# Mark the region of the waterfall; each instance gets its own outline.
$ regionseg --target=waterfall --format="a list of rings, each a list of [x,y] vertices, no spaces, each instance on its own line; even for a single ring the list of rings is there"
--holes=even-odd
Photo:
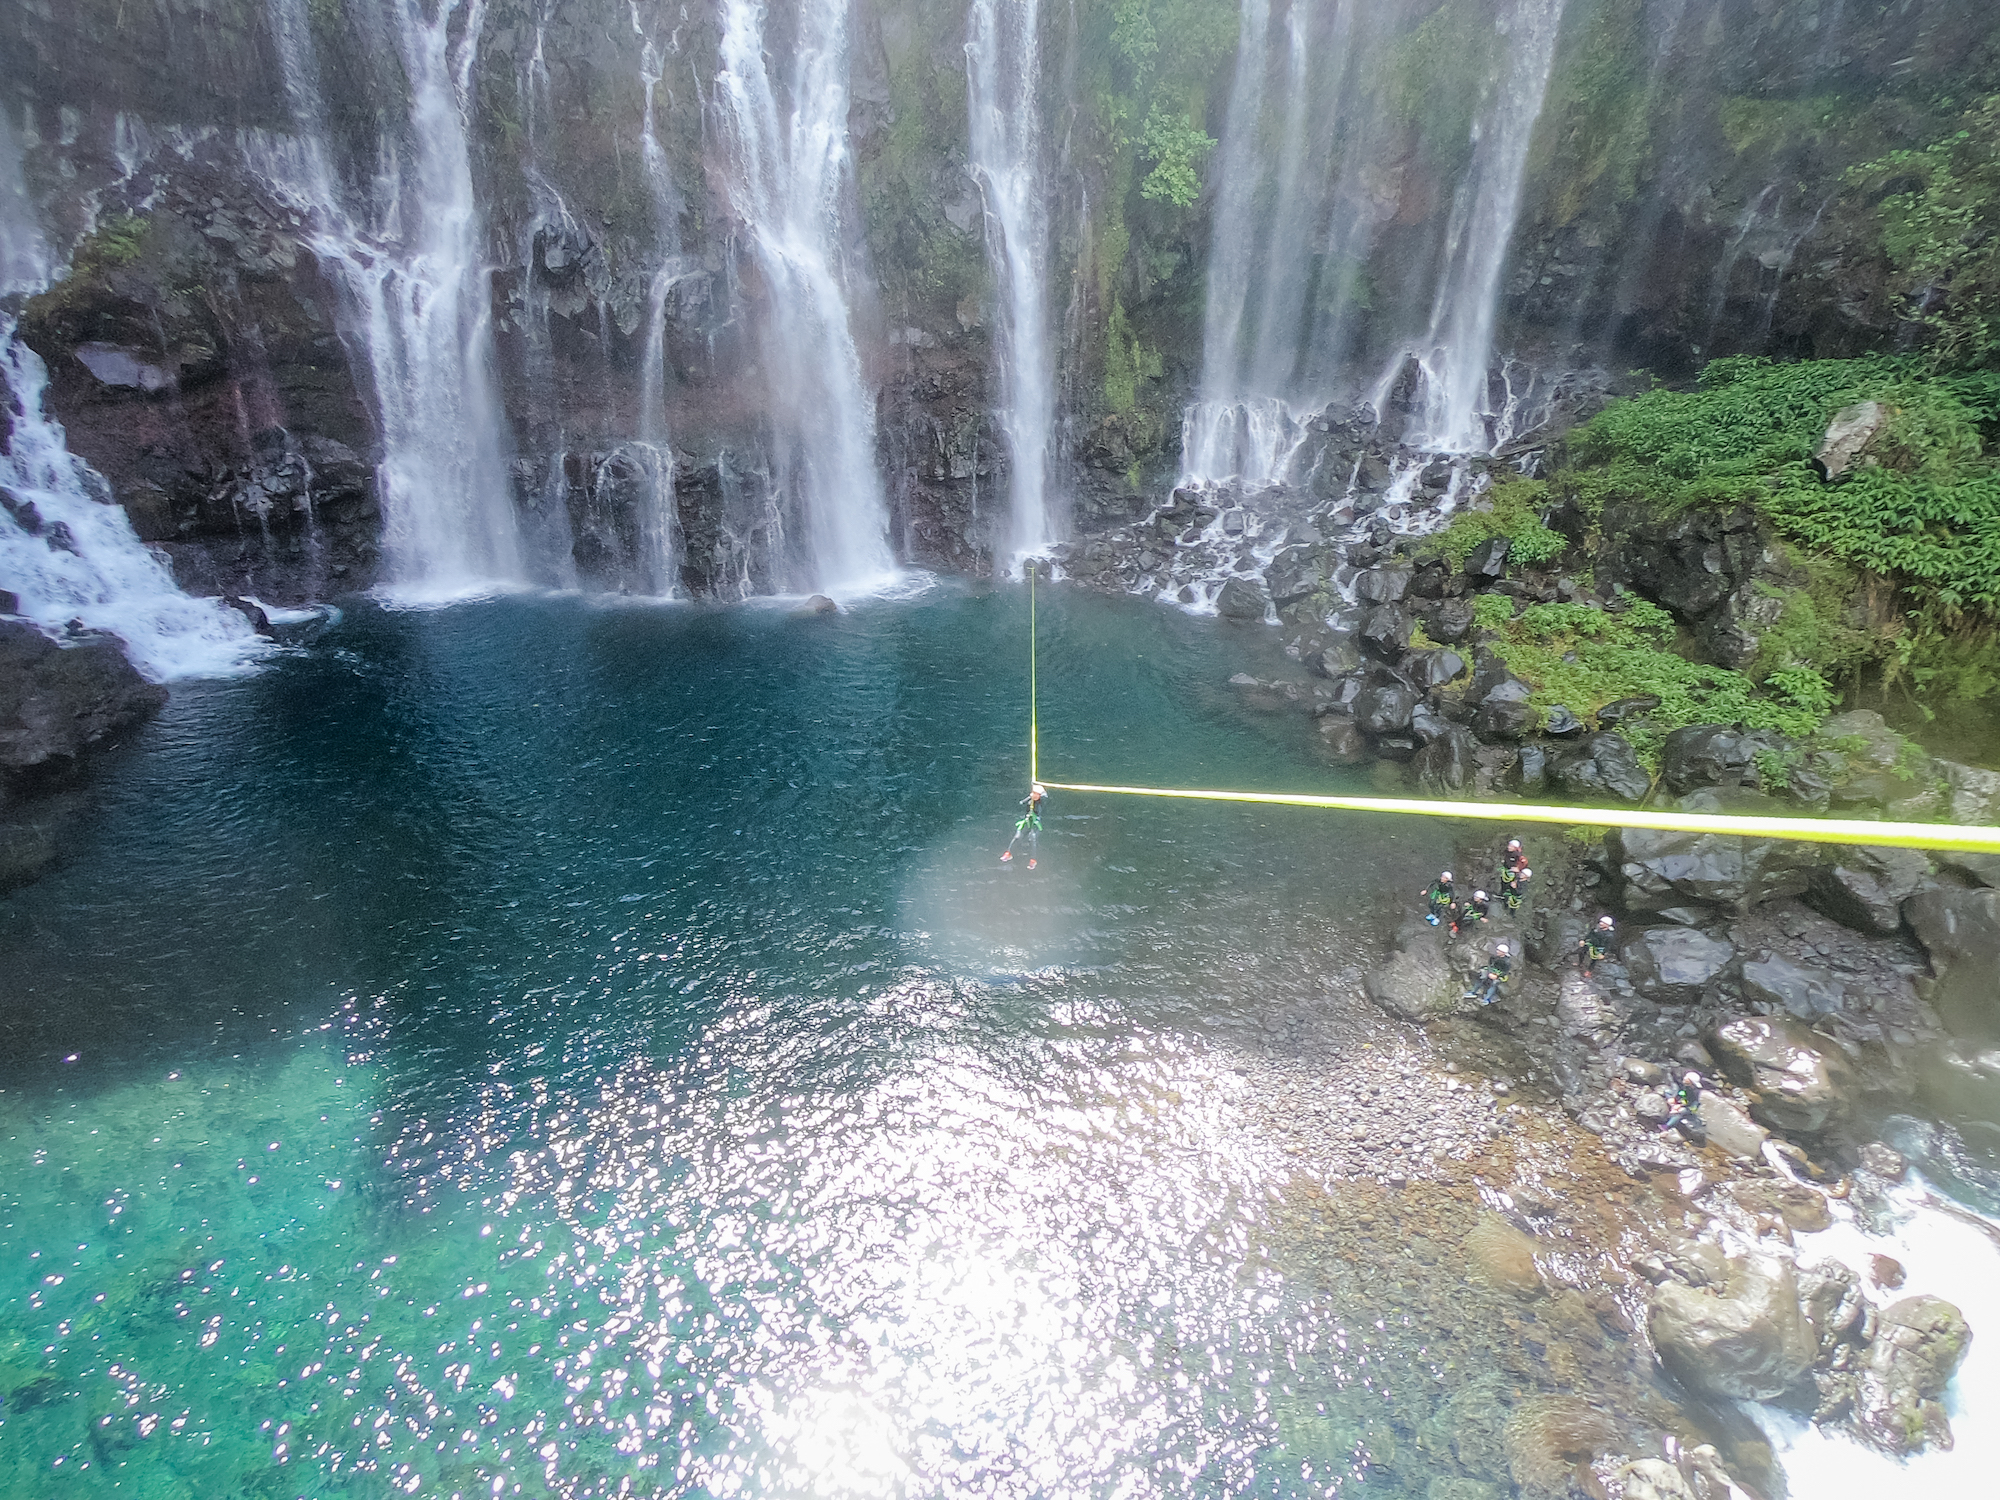
[[[522,552],[510,490],[510,448],[496,384],[490,288],[464,118],[483,20],[484,0],[439,0],[428,17],[417,0],[342,0],[367,12],[350,27],[353,42],[394,51],[377,60],[403,80],[409,96],[402,130],[389,129],[365,172],[344,183],[337,171],[309,13],[316,0],[267,0],[297,140],[252,139],[246,146],[253,170],[309,218],[308,242],[340,293],[342,337],[366,359],[382,446],[378,478],[391,583],[398,592],[419,599],[447,598],[524,578]],[[453,45],[451,22],[463,10],[459,41]]]
[[[847,57],[850,0],[800,0],[784,107],[767,65],[764,32],[768,8],[758,0],[725,0],[715,107],[729,162],[729,197],[761,273],[763,374],[771,397],[772,470],[781,498],[803,518],[812,556],[779,567],[794,582],[825,588],[863,588],[893,572],[883,488],[876,465],[874,400],[863,379],[843,280],[841,202],[849,178]]]
[[[1192,479],[1238,479],[1252,487],[1284,481],[1306,435],[1302,407],[1318,404],[1301,391],[1309,345],[1309,307],[1315,263],[1321,251],[1326,175],[1322,170],[1352,72],[1348,62],[1356,0],[1337,0],[1316,50],[1313,7],[1305,0],[1291,0],[1277,29],[1282,49],[1281,85],[1275,100],[1267,98],[1274,30],[1271,0],[1242,0],[1234,81],[1222,141],[1204,322],[1204,361],[1199,400],[1185,413],[1182,472]],[[1276,131],[1277,152],[1267,150],[1267,124]]]
[[[5,451],[0,453],[0,586],[16,594],[18,611],[54,635],[73,622],[117,635],[135,666],[152,681],[220,674],[239,668],[261,645],[243,617],[216,600],[191,598],[176,586],[166,566],[142,543],[102,477],[68,450],[64,431],[43,409],[47,372],[40,358],[16,337],[19,303],[51,286],[59,272],[24,184],[19,146],[5,112],[0,110],[0,384],[6,388]]]
[[[649,495],[642,528],[656,595],[672,594],[676,579],[675,542],[678,534],[671,441],[664,405],[666,302],[674,286],[688,271],[680,252],[679,219],[682,205],[654,125],[656,93],[665,71],[665,58],[641,23],[638,0],[631,0],[631,24],[641,43],[640,74],[643,87],[642,158],[654,207],[660,261],[649,287],[647,335],[642,366],[637,454],[649,481]]]
[[[1001,288],[998,364],[1002,402],[999,418],[1008,445],[1012,552],[1018,560],[1045,550],[1057,536],[1047,497],[1049,453],[1055,406],[1055,376],[1049,344],[1046,281],[1049,229],[1045,203],[1048,187],[1040,170],[1038,0],[974,0],[967,27],[968,104],[971,169],[982,193],[986,245]]]
[[[1528,152],[1550,78],[1564,0],[1517,0],[1499,21],[1508,42],[1492,93],[1476,124],[1471,165],[1459,185],[1447,227],[1442,270],[1424,339],[1392,360],[1378,391],[1385,394],[1408,358],[1415,357],[1422,375],[1410,441],[1417,446],[1448,451],[1486,451],[1507,439],[1489,408],[1488,389],[1501,278],[1519,209]]]

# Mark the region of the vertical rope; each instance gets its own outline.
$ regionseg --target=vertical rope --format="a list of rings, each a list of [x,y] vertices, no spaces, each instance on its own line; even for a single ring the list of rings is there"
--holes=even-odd
[[[1027,563],[1030,586],[1030,679],[1031,689],[1030,760],[1031,785],[1038,780],[1038,711],[1036,621],[1036,562],[1032,558]]]

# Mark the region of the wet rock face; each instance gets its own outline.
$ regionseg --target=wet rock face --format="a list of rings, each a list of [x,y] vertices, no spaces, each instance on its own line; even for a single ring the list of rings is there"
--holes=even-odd
[[[1605,508],[1602,533],[1609,540],[1598,570],[1603,579],[1628,586],[1671,610],[1693,629],[1708,658],[1720,665],[1740,670],[1756,657],[1762,634],[1777,622],[1784,602],[1773,591],[1797,581],[1783,554],[1749,508],[1725,512],[1692,512],[1662,520],[1643,505],[1615,505]]]
[[[1746,1256],[1728,1260],[1718,1283],[1697,1288],[1670,1280],[1655,1289],[1649,1312],[1649,1327],[1663,1364],[1683,1383],[1703,1395],[1725,1399],[1771,1400],[1794,1387],[1807,1372],[1817,1352],[1817,1337],[1801,1310],[1796,1273],[1788,1259]]]
[[[1648,928],[1626,934],[1618,953],[1634,988],[1647,999],[1670,1004],[1688,1004],[1700,998],[1703,989],[1725,972],[1734,957],[1734,947],[1727,941],[1690,928],[1675,926]]]
[[[1740,977],[1743,993],[1752,1001],[1778,1006],[1791,1016],[1808,1023],[1842,1010],[1846,996],[1844,984],[1828,969],[1800,964],[1784,957],[1766,952],[1742,964]]]
[[[1847,1080],[1845,1067],[1816,1043],[1814,1034],[1797,1022],[1781,1017],[1740,1017],[1716,1029],[1711,1045],[1720,1065],[1731,1078],[1754,1093],[1757,1114],[1776,1128],[1812,1134],[1827,1128],[1846,1108],[1842,1090]]]
[[[1894,1454],[1906,1454],[1931,1444],[1950,1447],[1952,1434],[1940,1399],[1966,1353],[1972,1335],[1957,1307],[1935,1297],[1911,1297],[1883,1309],[1854,1394],[1853,1423],[1857,1431],[1874,1445]]]
[[[1779,742],[1777,736],[1744,732],[1726,726],[1696,725],[1675,730],[1666,737],[1661,754],[1661,780],[1677,797],[1702,788],[1756,787],[1759,782],[1754,760],[1758,751],[1775,748]]]
[[[1928,956],[1939,983],[1935,1002],[1947,1021],[1973,1035],[1991,1036],[2000,1033],[2000,890],[1939,888],[1919,893],[1904,902],[1904,914]]]
[[[168,699],[166,688],[147,682],[125,658],[115,639],[101,637],[59,646],[26,620],[0,619],[0,777],[69,760],[155,713]]]
[[[1837,921],[1864,933],[1893,934],[1902,928],[1902,903],[1932,882],[1930,860],[1922,851],[1901,849],[1856,847],[1836,849],[1832,858],[1813,873],[1807,899]]]
[[[1606,846],[1623,886],[1623,901],[1630,910],[1659,911],[1688,902],[1739,911],[1781,895],[1796,895],[1806,888],[1817,855],[1807,846],[1731,836],[1624,829],[1609,834]]]
[[[1577,747],[1550,754],[1550,776],[1565,794],[1579,800],[1640,802],[1651,789],[1651,781],[1628,741],[1618,734],[1600,733],[1583,740]]]

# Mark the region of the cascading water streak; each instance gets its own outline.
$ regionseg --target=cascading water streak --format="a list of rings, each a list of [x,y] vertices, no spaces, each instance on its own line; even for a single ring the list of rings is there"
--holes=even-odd
[[[6,389],[6,442],[0,454],[0,585],[16,595],[18,610],[53,635],[74,622],[118,635],[131,661],[151,680],[221,675],[240,669],[262,646],[244,618],[216,600],[191,598],[177,587],[167,567],[143,544],[102,478],[68,449],[65,432],[44,410],[47,372],[40,357],[17,337],[19,302],[51,286],[59,274],[23,180],[19,147],[10,123],[0,111],[0,385]]]
[[[1528,152],[1550,80],[1564,0],[1518,0],[1499,22],[1507,40],[1488,105],[1481,110],[1469,169],[1459,185],[1447,229],[1443,266],[1423,340],[1393,359],[1380,384],[1383,392],[1397,379],[1406,359],[1414,356],[1422,373],[1411,443],[1441,451],[1486,451],[1509,438],[1488,409],[1488,388],[1501,280],[1520,206]]]
[[[678,225],[681,203],[655,125],[656,94],[664,75],[665,57],[641,21],[638,0],[631,0],[631,22],[640,43],[640,73],[643,90],[641,146],[649,191],[653,199],[660,260],[649,287],[647,334],[642,363],[637,456],[649,480],[649,497],[641,528],[655,595],[665,596],[675,591],[677,527],[672,448],[665,408],[666,304],[675,284],[685,275]]]
[[[1001,337],[997,351],[1002,403],[999,416],[1009,449],[1010,549],[1017,561],[1045,550],[1060,530],[1048,500],[1050,445],[1055,413],[1055,375],[1049,341],[1047,297],[1048,225],[1040,151],[1038,0],[974,0],[968,22],[968,112],[972,171],[982,193],[986,246],[1000,285]]]
[[[876,465],[874,401],[863,379],[841,264],[842,199],[850,174],[847,69],[850,0],[800,0],[783,103],[766,56],[767,7],[758,0],[725,0],[715,107],[730,163],[729,196],[761,272],[763,371],[772,401],[773,474],[781,495],[802,516],[810,557],[779,560],[779,572],[795,585],[850,591],[872,588],[893,574],[883,487]]]
[[[402,129],[389,128],[367,180],[344,184],[336,170],[307,0],[268,0],[297,139],[250,138],[245,144],[254,170],[309,216],[309,243],[340,291],[343,338],[365,356],[383,448],[378,470],[391,587],[412,600],[443,599],[523,581],[524,566],[509,478],[510,447],[497,386],[483,226],[471,172],[465,109],[483,21],[483,0],[467,4],[456,46],[450,32],[461,0],[442,0],[428,17],[415,0],[381,0],[375,25],[353,27],[357,40],[388,36],[409,97]]]

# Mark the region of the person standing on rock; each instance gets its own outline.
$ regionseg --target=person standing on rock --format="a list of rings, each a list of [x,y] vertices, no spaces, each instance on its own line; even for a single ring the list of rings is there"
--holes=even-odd
[[[1607,956],[1615,939],[1615,926],[1612,916],[1603,913],[1599,918],[1595,928],[1578,941],[1578,964],[1581,975],[1587,979],[1592,977],[1594,966]]]
[[[1424,918],[1427,924],[1436,927],[1447,921],[1455,901],[1455,892],[1452,873],[1446,869],[1426,891],[1428,909]]]
[[[1532,877],[1532,871],[1524,864],[1517,865],[1510,862],[1503,865],[1499,876],[1502,892],[1502,898],[1510,915],[1517,912],[1521,902],[1522,888]]]
[[[1503,942],[1497,945],[1494,954],[1479,974],[1477,991],[1469,991],[1461,998],[1475,1001],[1482,1006],[1491,1005],[1498,997],[1500,988],[1511,976],[1512,963],[1509,945]]]
[[[1013,837],[1000,859],[1003,864],[1013,859],[1015,845],[1025,835],[1028,841],[1027,868],[1034,869],[1037,863],[1038,836],[1042,826],[1040,811],[1048,795],[1045,787],[1037,781],[1031,784],[1031,792],[1022,801],[1025,811],[1024,815],[1017,823]]]
[[[1521,840],[1517,838],[1508,840],[1502,861],[1502,869],[1512,869],[1518,873],[1526,873],[1527,861]]]

